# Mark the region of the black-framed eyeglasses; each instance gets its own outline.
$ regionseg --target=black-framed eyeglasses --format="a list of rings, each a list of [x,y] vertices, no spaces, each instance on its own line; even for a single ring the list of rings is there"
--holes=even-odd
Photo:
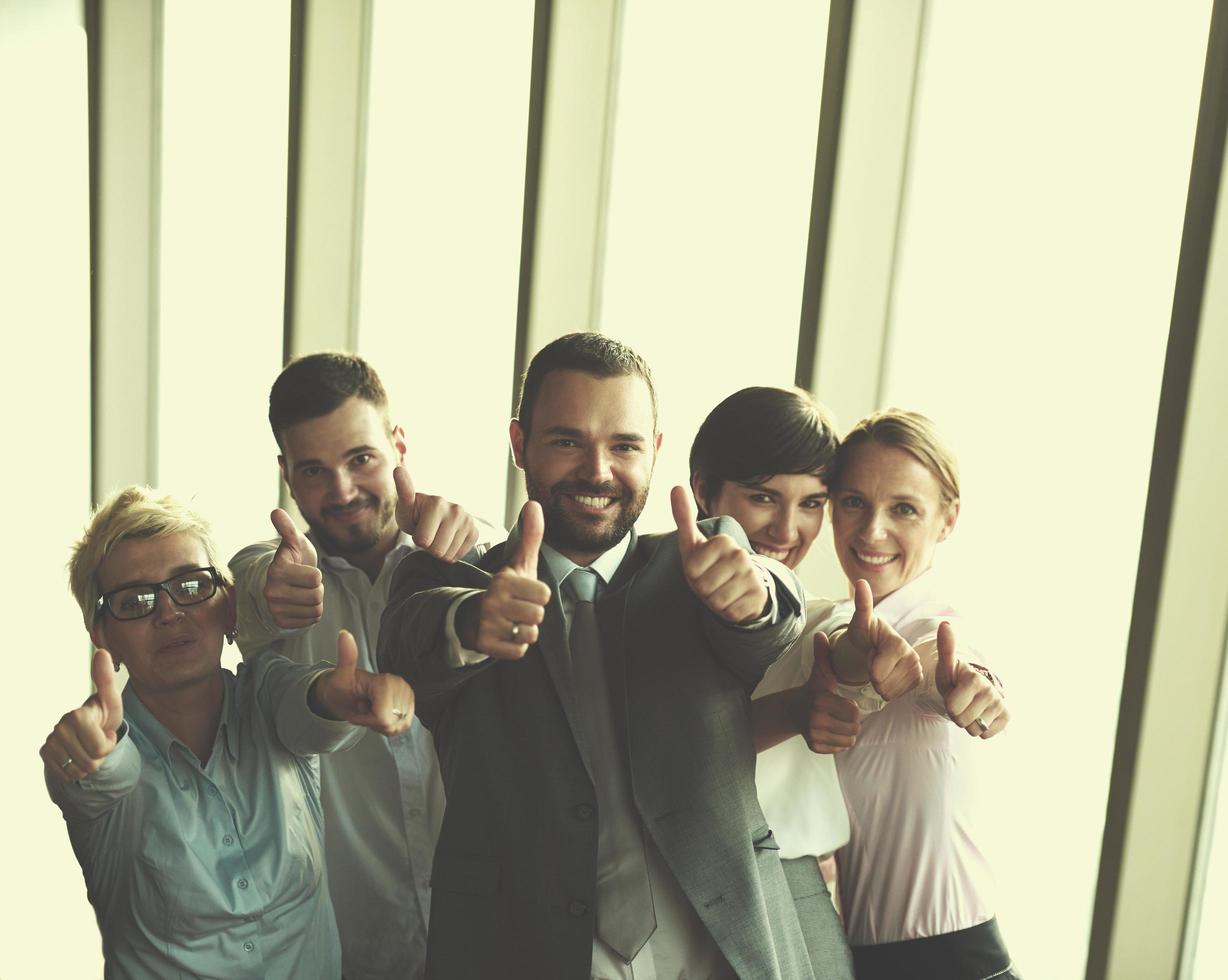
[[[216,593],[221,580],[216,568],[208,566],[182,572],[160,583],[139,583],[114,590],[100,596],[96,605],[96,615],[100,615],[104,608],[117,620],[133,620],[149,616],[155,611],[159,592],[164,591],[176,605],[183,607],[195,605],[208,600]]]

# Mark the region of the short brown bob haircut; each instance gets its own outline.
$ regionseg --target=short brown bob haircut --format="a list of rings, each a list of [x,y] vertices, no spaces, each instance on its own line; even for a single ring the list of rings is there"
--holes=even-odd
[[[719,495],[727,480],[755,487],[780,474],[813,474],[827,481],[827,472],[840,444],[829,412],[805,389],[758,386],[739,390],[719,403],[701,424],[692,445],[689,459],[693,485],[706,499],[699,502],[701,510]]]

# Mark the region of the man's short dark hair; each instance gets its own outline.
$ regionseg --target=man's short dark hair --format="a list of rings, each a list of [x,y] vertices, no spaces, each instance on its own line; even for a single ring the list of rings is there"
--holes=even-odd
[[[295,358],[283,370],[272,386],[269,398],[269,421],[278,445],[282,449],[282,434],[287,428],[300,422],[329,414],[349,399],[356,397],[370,403],[380,411],[387,424],[388,400],[386,392],[375,370],[359,356],[348,352],[324,351]]]
[[[608,336],[593,332],[580,332],[562,336],[543,347],[532,359],[523,377],[516,417],[527,435],[530,428],[532,413],[545,376],[552,371],[565,370],[579,371],[601,378],[639,376],[647,385],[651,400],[654,435],[657,429],[658,415],[657,398],[651,372],[645,359],[626,345]]]
[[[814,474],[826,480],[839,446],[831,417],[809,392],[799,388],[747,387],[729,396],[714,408],[701,425],[692,444],[689,461],[692,478],[697,477],[705,496],[711,500],[719,496],[724,483],[730,481],[755,486],[778,474]]]

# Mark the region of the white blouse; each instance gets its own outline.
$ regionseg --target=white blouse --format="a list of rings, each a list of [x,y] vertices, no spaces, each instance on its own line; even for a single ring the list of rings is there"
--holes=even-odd
[[[832,756],[813,753],[799,734],[757,754],[756,781],[759,800],[768,824],[772,829],[783,859],[825,855],[843,846],[849,839],[849,820]],[[770,667],[753,693],[756,698],[807,683],[813,664],[813,634],[821,622],[827,630],[846,624],[851,616],[851,607],[836,614],[839,605],[827,599],[808,600],[806,627],[801,636],[779,660]]]
[[[968,792],[960,757],[965,750],[984,748],[949,720],[928,675],[926,685],[863,716],[857,745],[834,757],[850,815],[850,841],[838,855],[843,909],[849,942],[857,946],[929,937],[968,928],[992,918],[992,875],[986,859],[973,841]],[[960,659],[983,662],[963,639],[956,611],[935,596],[933,572],[924,573],[877,604],[875,613],[897,630],[925,658],[935,656],[937,627],[944,621],[953,622]],[[823,628],[833,628],[851,617],[851,600],[836,604]]]

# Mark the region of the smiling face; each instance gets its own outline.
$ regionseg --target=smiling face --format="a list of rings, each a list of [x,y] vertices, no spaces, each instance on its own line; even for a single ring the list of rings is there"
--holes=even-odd
[[[357,562],[391,548],[396,539],[395,509],[397,498],[392,469],[403,460],[405,449],[403,429],[394,428],[390,434],[382,412],[370,402],[353,396],[329,414],[290,425],[280,434],[284,452],[278,462],[295,501],[316,538],[328,553]]]
[[[545,517],[545,541],[577,564],[587,565],[623,538],[639,517],[646,500],[661,435],[654,433],[651,395],[644,380],[634,375],[600,378],[581,371],[559,370],[546,374],[532,407],[531,430],[526,433],[517,420],[511,423],[510,436],[516,464],[525,470],[528,497],[541,503]]]
[[[944,504],[939,481],[929,469],[907,450],[871,441],[852,447],[839,473],[839,484],[832,493],[832,527],[838,560],[850,582],[864,577],[869,583],[876,601],[881,600],[930,568],[935,546],[950,534],[958,515],[958,503]]]
[[[795,568],[802,561],[821,529],[828,490],[822,479],[812,474],[778,474],[761,484],[755,485],[726,480],[715,498],[704,494],[701,487],[694,488],[708,515],[733,517],[744,529],[756,553],[781,561],[789,568]]]
[[[97,616],[90,634],[96,646],[108,648],[116,662],[126,665],[134,690],[148,706],[161,695],[217,682],[224,633],[233,627],[234,610],[231,592],[224,586],[206,601],[186,607],[176,605],[161,589],[152,614],[135,620],[118,620],[105,610]],[[98,568],[96,575],[102,595],[138,583],[159,583],[185,571],[210,565],[206,549],[196,536],[187,532],[157,537],[123,539],[114,546]]]

